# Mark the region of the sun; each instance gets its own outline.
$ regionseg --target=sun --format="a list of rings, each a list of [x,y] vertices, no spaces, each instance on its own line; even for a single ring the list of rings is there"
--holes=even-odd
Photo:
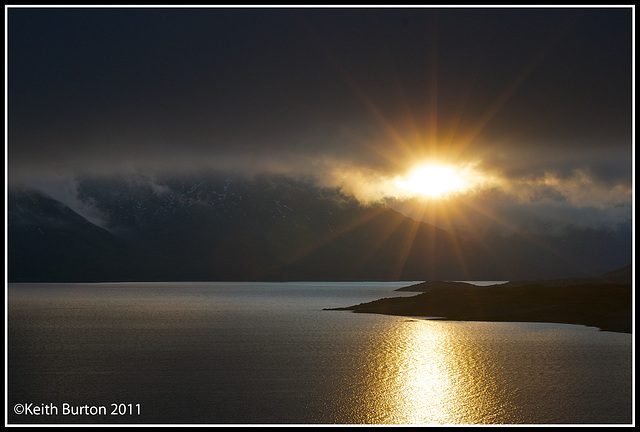
[[[430,164],[425,164],[417,167],[410,171],[406,176],[397,178],[395,184],[399,189],[412,195],[430,198],[441,198],[452,193],[464,191],[469,185],[466,173],[462,170],[450,165]]]

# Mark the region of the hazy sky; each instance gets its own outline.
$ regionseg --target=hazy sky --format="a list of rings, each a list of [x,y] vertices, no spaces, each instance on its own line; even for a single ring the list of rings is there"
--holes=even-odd
[[[514,8],[161,8],[6,8],[8,27],[8,166],[10,182],[49,184],[83,174],[186,172],[225,169],[250,173],[266,171],[311,175],[326,184],[340,184],[361,194],[383,194],[383,182],[423,161],[435,160],[460,167],[471,167],[494,182],[462,196],[473,207],[489,201],[504,214],[536,214],[551,211],[565,220],[618,221],[631,218],[632,152],[632,8]]]

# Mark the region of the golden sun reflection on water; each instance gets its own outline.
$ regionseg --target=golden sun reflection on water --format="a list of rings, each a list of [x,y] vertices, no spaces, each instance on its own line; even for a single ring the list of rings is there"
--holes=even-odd
[[[466,340],[463,332],[452,330],[452,322],[417,320],[406,320],[392,335],[386,334],[387,343],[369,358],[367,374],[366,399],[370,407],[367,411],[365,423],[382,424],[461,424],[504,423],[510,416],[511,410],[508,392],[501,389],[496,375],[500,372],[492,368],[490,357],[476,341]]]

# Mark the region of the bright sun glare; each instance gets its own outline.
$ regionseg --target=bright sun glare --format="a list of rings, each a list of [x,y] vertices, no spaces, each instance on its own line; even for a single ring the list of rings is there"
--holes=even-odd
[[[447,194],[462,191],[468,187],[468,182],[463,172],[452,166],[444,165],[428,164],[414,168],[409,174],[396,180],[396,186],[402,190],[411,194],[431,198],[440,198]]]

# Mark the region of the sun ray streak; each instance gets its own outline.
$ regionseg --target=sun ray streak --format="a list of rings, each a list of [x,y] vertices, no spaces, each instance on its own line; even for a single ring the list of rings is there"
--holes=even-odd
[[[379,232],[376,238],[369,248],[368,253],[362,255],[355,264],[352,273],[357,274],[358,269],[364,267],[372,258],[375,254],[383,248],[385,244],[399,228],[403,221],[401,218],[397,218],[385,227],[383,231]]]
[[[418,231],[422,225],[419,222],[411,220],[408,223],[408,227],[405,234],[402,239],[402,243],[398,251],[396,263],[394,267],[393,274],[394,278],[399,278],[402,273],[415,241]]]
[[[487,217],[497,223],[509,233],[518,237],[527,243],[546,251],[550,254],[567,263],[574,265],[579,264],[574,260],[550,246],[542,240],[537,238],[523,230],[516,224],[496,215],[482,206],[469,202],[463,203],[474,211]],[[497,260],[495,264],[499,264]]]
[[[550,38],[549,42],[545,45],[534,55],[530,61],[514,79],[504,87],[503,91],[498,95],[485,111],[478,121],[474,124],[461,140],[461,150],[469,146],[480,134],[514,95],[540,63],[552,50],[554,45],[573,23],[570,19],[554,33]]]

